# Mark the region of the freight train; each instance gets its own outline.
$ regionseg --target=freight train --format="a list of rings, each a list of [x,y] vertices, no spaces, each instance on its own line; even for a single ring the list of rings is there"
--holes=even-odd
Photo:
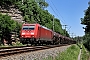
[[[53,31],[52,30],[45,27],[37,23],[35,24],[24,24],[23,23],[22,28],[20,32],[20,42],[23,44],[32,44],[30,45],[35,44],[72,44],[77,42],[68,37],[66,37],[60,34]]]

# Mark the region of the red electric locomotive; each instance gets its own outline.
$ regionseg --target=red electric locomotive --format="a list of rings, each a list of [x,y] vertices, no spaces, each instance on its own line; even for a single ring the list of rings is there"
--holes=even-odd
[[[27,44],[28,43],[33,44],[37,43],[35,44],[40,43],[41,43],[45,42],[43,43],[47,42],[51,42],[53,39],[53,31],[45,27],[38,24],[23,24],[22,27],[20,34],[20,42],[23,44]]]
[[[66,37],[55,32],[45,27],[40,25],[41,24],[23,24],[22,27],[20,34],[20,42],[23,44],[71,44],[69,43],[73,44],[71,43],[77,43],[71,39],[72,38]]]

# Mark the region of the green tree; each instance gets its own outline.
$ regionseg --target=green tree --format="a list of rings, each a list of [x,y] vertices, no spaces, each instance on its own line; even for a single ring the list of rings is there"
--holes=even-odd
[[[88,2],[89,6],[87,9],[86,11],[85,9],[85,14],[84,18],[81,18],[81,24],[86,25],[86,27],[82,27],[85,29],[85,34],[84,39],[87,41],[84,43],[87,48],[90,49],[90,37],[89,39],[90,35],[90,2]]]
[[[44,1],[46,0],[34,0],[39,4],[40,8],[42,8],[43,9],[48,7],[48,3],[46,2]]]
[[[33,23],[38,22],[39,19],[38,18],[40,9],[38,8],[40,8],[34,0],[24,0],[22,5],[22,1],[17,2],[16,4],[18,7],[23,13],[24,18],[25,22]]]
[[[0,5],[2,6],[3,5],[7,6],[12,5],[21,0],[0,0]]]
[[[2,42],[3,40],[4,39],[9,40],[10,38],[10,34],[9,36],[10,32],[11,32],[16,28],[16,24],[13,19],[12,21],[11,18],[11,17],[7,15],[4,15],[0,14],[0,37]]]

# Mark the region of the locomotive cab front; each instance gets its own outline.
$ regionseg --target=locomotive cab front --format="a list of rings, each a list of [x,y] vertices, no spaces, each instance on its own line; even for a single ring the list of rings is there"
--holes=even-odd
[[[21,37],[20,42],[24,44],[33,42],[35,40],[36,36],[35,32],[36,28],[36,25],[34,24],[23,24],[21,31],[21,32],[20,36],[21,34],[20,39]]]

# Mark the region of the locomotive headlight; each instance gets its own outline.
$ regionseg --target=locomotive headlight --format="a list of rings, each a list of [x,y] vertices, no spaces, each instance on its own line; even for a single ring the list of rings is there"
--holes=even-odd
[[[25,33],[22,33],[23,36]]]
[[[31,35],[34,35],[34,32],[31,32]]]

